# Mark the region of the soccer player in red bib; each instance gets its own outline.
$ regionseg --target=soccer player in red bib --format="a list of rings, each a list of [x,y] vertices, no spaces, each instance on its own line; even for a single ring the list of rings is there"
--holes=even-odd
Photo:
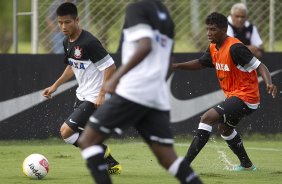
[[[181,63],[176,63],[172,65],[172,68],[186,70],[196,70],[206,68],[208,67],[215,68],[217,77],[220,85],[226,97],[225,101],[210,109],[202,115],[200,121],[197,133],[192,142],[186,156],[187,162],[191,163],[208,141],[211,133],[213,125],[217,125],[222,138],[226,141],[229,147],[237,156],[240,161],[240,164],[231,169],[236,171],[249,170],[256,170],[255,166],[251,161],[244,148],[242,140],[240,136],[235,129],[241,118],[250,114],[258,108],[260,100],[257,71],[259,72],[265,82],[268,93],[272,95],[274,99],[277,92],[277,88],[272,82],[270,74],[266,66],[254,56],[247,47],[236,38],[230,37],[226,34],[228,24],[225,16],[219,13],[214,12],[207,16],[206,20],[206,24],[208,40],[211,42],[207,50],[202,57],[198,59]]]

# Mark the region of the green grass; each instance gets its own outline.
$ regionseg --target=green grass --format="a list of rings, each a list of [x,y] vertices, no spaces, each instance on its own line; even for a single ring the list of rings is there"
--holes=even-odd
[[[57,139],[51,139],[49,140],[17,141],[0,141],[0,183],[15,184],[79,184],[88,184],[93,183],[83,160],[78,149],[72,146],[68,145]],[[265,136],[257,136],[259,139],[247,139],[244,143],[247,150],[252,160],[259,170],[253,172],[233,172],[225,169],[228,165],[229,161],[231,165],[239,163],[236,158],[220,138],[212,138],[193,163],[193,168],[205,183],[210,184],[236,184],[240,183],[253,184],[261,184],[265,183],[272,184],[278,184],[282,179],[282,148],[281,135],[273,139],[269,137],[262,139]],[[140,139],[124,139],[114,140],[112,139],[107,142],[111,146],[112,154],[123,164],[123,171],[121,175],[112,177],[114,183],[119,184],[175,184],[179,182],[172,177],[163,169],[159,166],[146,145]],[[48,158],[50,165],[50,171],[46,178],[40,181],[28,179],[22,175],[22,163],[25,157],[32,153],[40,153],[44,155]],[[175,147],[179,155],[185,155],[187,148],[191,141],[191,138],[176,138],[176,143]]]
[[[174,52],[178,53],[189,52],[199,52],[199,49],[195,48],[192,44],[187,43],[187,40],[183,39],[185,40],[177,40],[175,45],[174,48]],[[19,43],[18,52],[21,53],[32,53],[32,47],[30,42],[21,42]],[[113,43],[109,44],[107,50],[111,53],[115,53],[117,49],[118,45],[117,46],[118,42],[117,43]],[[282,41],[276,41],[274,46],[275,50],[275,52],[281,52],[282,50]],[[41,45],[40,44],[38,54],[47,53],[49,52]],[[270,50],[269,49],[268,43],[265,43],[265,47],[264,45],[265,51],[266,51]],[[14,53],[14,52],[12,45],[8,52],[9,53],[11,54]]]

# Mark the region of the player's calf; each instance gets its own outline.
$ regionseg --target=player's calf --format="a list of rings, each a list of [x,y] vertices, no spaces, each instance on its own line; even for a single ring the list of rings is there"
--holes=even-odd
[[[182,184],[202,184],[201,180],[198,177],[194,172],[187,161],[188,160],[186,160],[182,158],[177,158],[171,165],[168,170],[169,172],[170,173],[177,178],[181,183]]]

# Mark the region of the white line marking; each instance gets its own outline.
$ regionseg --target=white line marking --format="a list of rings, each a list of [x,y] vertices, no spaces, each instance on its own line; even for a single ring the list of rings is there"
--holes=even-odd
[[[282,149],[272,148],[267,148],[251,147],[246,147],[247,150],[251,150],[266,151],[281,152],[282,152]],[[214,145],[208,144],[204,147],[214,148],[218,148],[231,149],[226,145],[227,146]],[[189,148],[187,147],[191,145],[188,143],[186,144],[182,143],[176,143],[173,145],[181,147],[186,147]]]

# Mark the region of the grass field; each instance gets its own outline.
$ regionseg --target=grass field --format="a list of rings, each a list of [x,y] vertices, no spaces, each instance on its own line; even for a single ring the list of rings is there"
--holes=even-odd
[[[50,140],[18,141],[0,141],[0,183],[7,184],[79,184],[88,184],[93,183],[84,162],[81,157],[78,149],[72,146],[64,144],[61,140],[55,139]],[[244,144],[252,160],[259,170],[253,172],[239,172],[229,171],[227,168],[234,164],[238,164],[238,161],[222,140],[218,138],[211,139],[192,165],[194,169],[206,184],[277,184],[282,183],[282,144],[281,139],[259,137],[255,140],[249,139],[245,140]],[[112,154],[123,164],[123,171],[121,175],[112,177],[114,184],[177,184],[177,180],[172,177],[163,169],[158,164],[145,144],[139,139],[122,139],[114,140],[112,139],[107,142],[111,146]],[[25,157],[32,153],[40,153],[44,155],[48,158],[50,166],[50,171],[46,178],[40,181],[28,179],[22,175],[22,163]],[[191,139],[178,138],[176,141],[175,147],[179,155],[185,155],[187,148],[191,141]]]

